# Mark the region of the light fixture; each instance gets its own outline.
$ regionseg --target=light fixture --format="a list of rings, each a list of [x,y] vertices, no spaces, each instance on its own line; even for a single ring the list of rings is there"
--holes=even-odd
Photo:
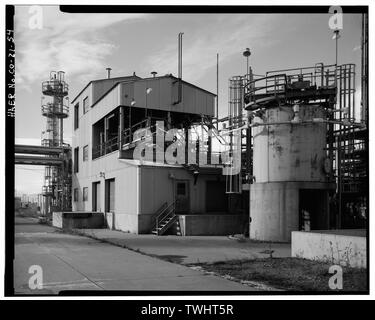
[[[334,30],[334,34],[332,38],[334,40],[339,39],[341,37],[339,31],[341,30],[338,29],[336,30]]]
[[[247,47],[243,53],[243,56],[246,57],[247,63],[246,76],[249,72],[249,57],[251,54],[249,47],[248,49]]]
[[[248,57],[251,55],[250,49],[248,48],[247,47],[243,53],[243,56]]]

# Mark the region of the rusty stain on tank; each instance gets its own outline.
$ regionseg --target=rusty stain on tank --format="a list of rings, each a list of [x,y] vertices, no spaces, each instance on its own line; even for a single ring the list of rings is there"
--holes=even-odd
[[[300,165],[300,159],[298,156],[295,161],[295,167],[299,167]]]
[[[317,169],[318,167],[318,162],[317,160],[318,156],[316,153],[315,155],[312,159],[311,157],[311,168],[313,169]]]

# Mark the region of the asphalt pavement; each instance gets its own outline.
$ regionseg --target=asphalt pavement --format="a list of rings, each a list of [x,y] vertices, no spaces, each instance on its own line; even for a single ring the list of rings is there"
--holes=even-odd
[[[194,291],[254,291],[256,288],[210,274],[182,265],[166,261],[104,242],[82,236],[63,233],[55,228],[38,224],[37,219],[31,218],[17,217],[15,223],[15,247],[14,278],[15,294],[57,294],[72,290],[99,290],[120,290],[129,295],[142,293],[142,291],[178,291],[188,294]],[[41,270],[41,277],[42,281],[37,282],[37,277],[40,273],[35,270]],[[42,284],[40,288],[33,289],[38,282]]]

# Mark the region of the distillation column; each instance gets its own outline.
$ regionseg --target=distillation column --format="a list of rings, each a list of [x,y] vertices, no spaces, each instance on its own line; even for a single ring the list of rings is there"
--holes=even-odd
[[[42,138],[42,146],[49,147],[61,147],[63,151],[65,145],[63,139],[63,119],[68,118],[69,112],[68,103],[64,103],[64,100],[67,100],[68,90],[68,85],[65,81],[63,71],[52,71],[50,74],[50,79],[42,83],[42,93],[43,93],[41,110],[43,116],[47,117],[47,122],[46,129],[43,133]],[[43,215],[46,215],[51,212],[53,208],[58,207],[63,209],[64,205],[64,195],[66,191],[65,167],[49,166],[45,168],[45,182],[42,191],[44,198]]]

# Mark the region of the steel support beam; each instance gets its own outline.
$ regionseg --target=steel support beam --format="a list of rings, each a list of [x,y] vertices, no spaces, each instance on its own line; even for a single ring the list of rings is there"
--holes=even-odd
[[[19,155],[15,155],[15,164],[32,165],[53,166],[58,166],[62,165],[64,161],[62,158],[58,158],[33,156]]]

